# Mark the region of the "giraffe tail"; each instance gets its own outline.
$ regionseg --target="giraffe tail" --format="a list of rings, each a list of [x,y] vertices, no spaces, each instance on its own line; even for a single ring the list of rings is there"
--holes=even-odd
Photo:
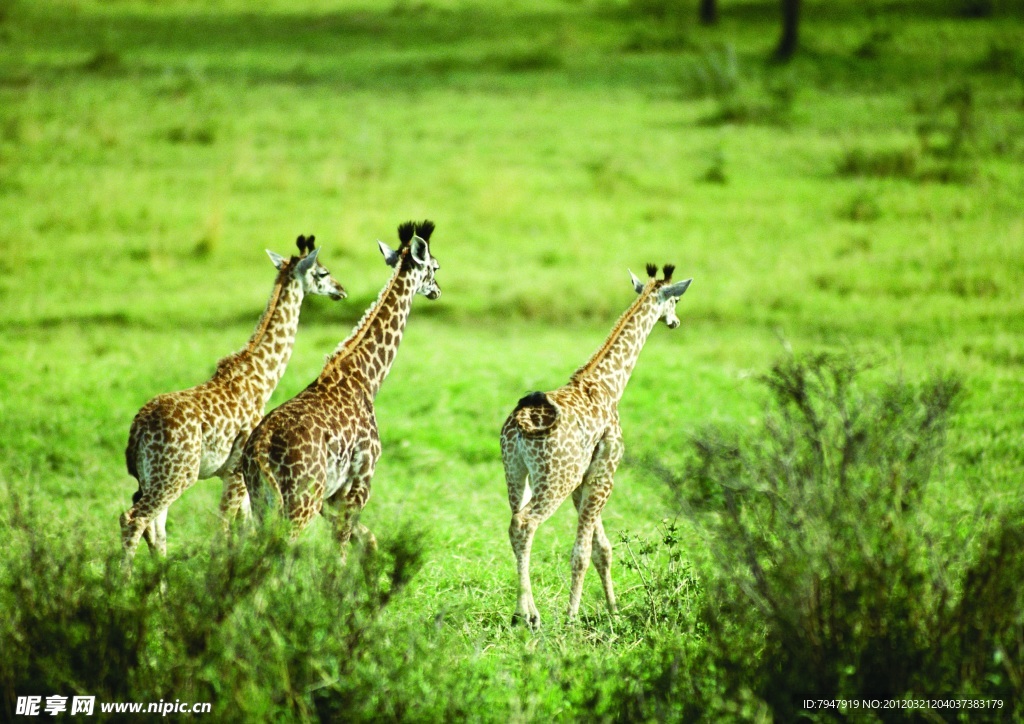
[[[283,510],[284,505],[283,497],[275,475],[268,462],[257,452],[250,457],[243,457],[242,472],[250,498],[250,504],[254,513],[262,520],[270,510]]]
[[[143,432],[138,422],[140,417],[137,415],[133,422],[129,435],[129,439],[125,452],[125,460],[128,473],[137,481],[137,489],[132,495],[132,510],[142,497],[142,480],[138,465],[138,455],[142,440]]]
[[[512,415],[515,424],[521,434],[527,437],[539,437],[549,434],[556,425],[559,418],[559,410],[543,392],[534,392],[520,399]]]
[[[138,480],[139,476],[136,461],[136,457],[139,444],[139,433],[136,425],[134,422],[130,431],[128,442],[125,452],[126,467],[131,476]]]

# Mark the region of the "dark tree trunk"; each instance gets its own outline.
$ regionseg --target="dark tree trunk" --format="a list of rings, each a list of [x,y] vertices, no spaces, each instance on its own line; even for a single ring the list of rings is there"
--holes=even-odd
[[[717,23],[718,19],[718,15],[717,0],[700,0],[699,13],[699,19],[701,24],[706,25],[713,25]]]
[[[787,61],[793,56],[798,46],[798,28],[799,22],[800,0],[781,0],[782,12],[782,32],[775,55],[778,60]]]

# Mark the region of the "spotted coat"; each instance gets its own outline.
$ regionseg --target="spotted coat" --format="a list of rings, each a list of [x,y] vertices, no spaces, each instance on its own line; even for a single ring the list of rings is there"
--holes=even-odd
[[[343,556],[353,532],[370,547],[375,547],[375,538],[356,518],[369,499],[371,481],[382,450],[374,412],[374,400],[394,362],[415,294],[435,299],[441,294],[433,276],[439,265],[429,252],[428,242],[433,223],[400,226],[401,247],[396,252],[381,243],[381,250],[394,273],[353,331],[328,359],[320,375],[304,391],[268,414],[250,436],[242,452],[240,467],[257,516],[262,518],[271,510],[279,510],[290,522],[295,536],[319,513],[330,519]]]
[[[219,476],[225,484],[219,508],[226,527],[239,510],[248,515],[249,503],[243,481],[236,467],[243,443],[261,418],[264,408],[287,366],[296,334],[302,300],[306,293],[327,295],[336,300],[346,297],[346,291],[317,260],[319,249],[313,249],[313,240],[300,237],[300,255],[285,259],[268,251],[278,270],[271,296],[252,337],[243,349],[220,360],[211,380],[189,389],[158,395],[140,409],[132,423],[125,455],[128,471],[139,483],[131,506],[120,518],[126,568],[130,565],[141,536],[159,554],[166,554],[166,518],[170,505],[198,480]]]
[[[661,319],[672,329],[679,325],[674,306],[692,280],[670,284],[672,267],[665,266],[665,280],[654,279],[655,267],[648,265],[651,280],[644,284],[632,277],[638,297],[617,322],[604,343],[589,360],[573,374],[568,384],[548,393],[537,392],[523,398],[504,423],[501,433],[501,447],[512,518],[508,535],[517,561],[519,593],[513,622],[524,620],[532,629],[539,627],[540,617],[533,599],[529,570],[532,542],[538,526],[554,513],[565,499],[571,495],[578,514],[577,534],[571,557],[571,575],[568,619],[577,617],[583,579],[591,557],[600,575],[609,609],[614,613],[616,606],[610,570],[612,551],[600,515],[612,490],[614,474],[625,450],[617,407],[642,348],[654,325]]]

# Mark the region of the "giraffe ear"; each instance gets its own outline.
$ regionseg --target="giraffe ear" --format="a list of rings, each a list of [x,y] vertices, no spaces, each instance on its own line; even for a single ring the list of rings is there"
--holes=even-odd
[[[635,276],[631,270],[629,270],[631,280],[633,287],[637,294],[640,294],[644,288],[644,284]]]
[[[286,261],[284,257],[281,256],[270,250],[265,250],[269,256],[272,262],[279,271],[282,268]]]
[[[427,242],[418,236],[414,236],[410,244],[410,254],[418,266],[425,266],[429,258],[429,254]]]
[[[399,259],[399,254],[385,243],[382,241],[378,240],[378,244],[381,252],[388,266],[394,267]]]
[[[659,297],[663,300],[670,298],[678,298],[682,296],[690,285],[692,281],[692,278],[671,285],[662,287],[659,292]]]
[[[320,249],[314,248],[306,256],[301,258],[298,263],[296,269],[296,274],[299,276],[306,274],[315,263]]]

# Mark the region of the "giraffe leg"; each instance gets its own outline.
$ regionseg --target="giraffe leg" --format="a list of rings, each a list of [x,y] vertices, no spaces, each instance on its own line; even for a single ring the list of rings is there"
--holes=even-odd
[[[611,575],[612,546],[604,530],[600,515],[598,515],[594,529],[592,543],[591,559],[600,576],[610,613],[617,613],[617,607]],[[573,493],[573,501],[575,508],[579,513],[583,489],[581,485]]]
[[[518,457],[505,461],[505,472],[509,503],[512,513],[518,512],[532,498],[528,477],[527,468]]]
[[[153,551],[160,555],[166,555],[166,519],[169,506],[197,480],[200,460],[198,451],[172,459],[162,458],[155,461],[146,477],[140,481],[140,491],[133,499],[133,506],[121,516],[122,541],[125,551],[122,568],[129,572],[140,539],[144,536]]]
[[[152,546],[157,554],[162,557],[166,557],[167,551],[167,545],[166,524],[169,508],[164,508],[160,513],[153,518],[150,526],[153,538]]]
[[[534,601],[529,571],[532,544],[537,528],[555,512],[563,499],[557,496],[544,496],[538,495],[512,515],[509,531],[510,542],[516,557],[519,583],[519,591],[516,609],[512,619],[513,625],[524,620],[533,631],[540,628],[540,617]],[[537,489],[547,489],[543,479],[539,479]]]
[[[249,435],[250,429],[242,429],[236,436],[229,454],[219,474],[224,485],[220,506],[220,512],[224,534],[228,533],[238,513],[242,512],[243,521],[248,520],[251,511],[248,493],[244,477],[240,469],[240,462],[244,446]]]
[[[366,552],[371,555],[375,554],[378,548],[376,537],[365,525],[357,521],[353,527],[353,534],[360,542]]]
[[[138,504],[121,516],[122,540],[125,550],[125,558],[122,566],[124,570],[130,572],[132,562],[140,539],[144,537],[152,552],[162,557],[166,557],[167,549],[166,522],[170,504],[180,496],[180,492],[171,499],[161,503],[157,503],[153,512],[137,512]],[[145,494],[139,503],[147,502]]]
[[[348,547],[351,540],[354,536],[367,554],[371,556],[376,553],[378,546],[375,536],[365,525],[358,521],[360,510],[350,505],[348,501],[343,498],[331,500],[329,507],[333,510],[328,514],[328,505],[324,505],[324,514],[330,521],[334,537],[338,544],[340,556],[343,564],[347,559]]]
[[[523,514],[523,505],[529,503],[528,469],[518,449],[518,434],[507,425],[502,431],[501,446],[509,503],[512,515],[509,531],[510,544],[516,557],[519,591],[515,613],[512,618],[513,626],[523,620],[535,631],[539,626],[539,614],[533,600],[529,571],[530,555],[533,537],[540,522],[534,523]]]
[[[122,570],[130,576],[133,559],[139,542],[143,535],[151,551],[155,543],[155,530],[148,519],[140,519],[137,509],[138,504],[142,497],[141,483],[140,488],[132,497],[132,506],[120,515],[119,520],[121,531],[122,544],[125,554],[122,564]]]
[[[120,522],[122,542],[125,553],[122,563],[122,571],[130,575],[133,561],[140,539],[150,528],[150,522],[135,515],[134,506],[120,516]],[[148,534],[145,539],[152,549],[154,537]]]
[[[509,530],[510,542],[516,557],[519,586],[519,590],[516,608],[512,620],[513,626],[523,620],[532,630],[537,630],[540,625],[540,618],[534,602],[529,572],[531,549],[534,535],[539,524],[526,519],[521,512],[513,514]]]
[[[222,526],[225,534],[229,533],[232,524],[240,511],[244,522],[250,518],[251,508],[245,481],[241,473],[236,470],[234,472],[226,473],[222,478],[224,485],[220,506],[220,514],[222,521]]]
[[[518,434],[514,432],[508,433],[503,430],[501,444],[503,461],[510,507],[513,514],[521,510],[524,504],[528,502],[531,496],[531,491],[528,482],[528,470],[517,448]]]
[[[152,538],[151,549],[162,558],[166,558],[167,552],[167,545],[166,524],[169,508],[165,507],[162,511],[153,518],[150,524],[150,528],[152,531]],[[168,589],[166,578],[161,576],[159,583],[159,589],[161,596],[166,596]]]
[[[156,544],[157,546],[156,529],[155,522],[151,520],[143,531],[142,537],[146,542],[148,547],[152,553],[157,553]]]
[[[581,486],[577,505],[578,515],[577,537],[573,549],[571,561],[572,568],[570,588],[570,597],[567,615],[569,620],[575,619],[578,613],[584,578],[592,553],[596,553],[609,606],[614,611],[614,594],[611,587],[610,566],[610,544],[601,527],[601,534],[597,532],[601,512],[612,490],[614,473],[624,449],[619,430],[613,429],[599,442]],[[609,544],[606,550],[602,547],[602,542]],[[594,546],[595,539],[599,543],[595,552]],[[574,492],[574,504],[578,495]]]
[[[368,528],[357,520],[360,511],[365,507],[370,495],[370,487],[380,451],[379,445],[369,451],[353,453],[347,480],[335,495],[326,502],[325,511],[330,507],[333,511],[330,516],[335,537],[343,560],[347,558],[347,550],[348,544],[354,534],[364,547],[367,553],[373,554],[377,549],[377,540]]]
[[[595,525],[593,541],[592,559],[601,579],[609,611],[614,615],[618,611],[611,574],[612,546],[604,530],[602,521],[599,514]]]
[[[567,618],[571,621],[576,618],[578,611],[584,577],[590,562],[595,524],[593,517],[584,513],[586,509],[586,501],[582,504],[577,529],[577,534],[571,557],[571,579],[569,604]]]

